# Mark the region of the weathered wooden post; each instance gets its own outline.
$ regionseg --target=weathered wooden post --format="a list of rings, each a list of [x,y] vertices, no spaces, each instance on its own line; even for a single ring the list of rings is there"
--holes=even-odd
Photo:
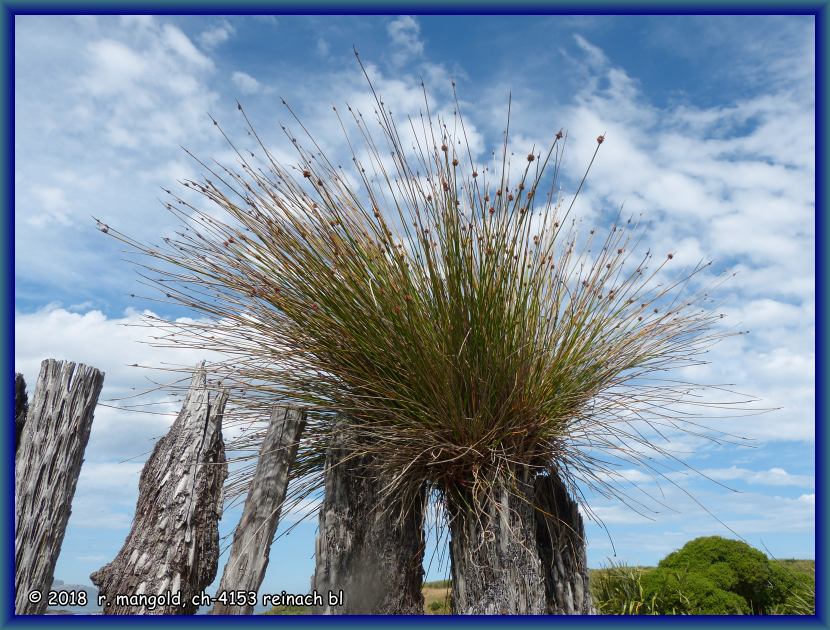
[[[350,458],[347,431],[335,429],[327,458],[324,503],[320,510],[318,535],[316,543],[316,567],[311,586],[324,598],[323,607],[314,607],[314,613],[326,614],[423,614],[424,601],[422,592],[424,543],[423,522],[423,501],[419,499],[405,511],[405,518],[398,520],[394,515],[398,514],[400,506],[387,506],[381,498],[377,481],[365,476],[366,461],[359,457]],[[343,605],[329,605],[328,591],[336,595],[343,590]]]
[[[158,441],[142,472],[139,483],[139,493],[132,528],[115,559],[89,576],[106,600],[103,605],[103,614],[195,614],[199,603],[193,601],[215,578],[218,562],[218,522],[221,516],[223,498],[222,487],[228,472],[221,429],[224,410],[228,396],[226,389],[212,394],[207,385],[204,361],[195,372],[181,411],[167,434]],[[147,596],[163,596],[165,600],[152,607]],[[118,601],[117,595],[134,596],[132,600]]]
[[[484,513],[470,509],[471,502],[456,501],[449,506],[450,516],[453,611],[458,614],[595,614],[589,591],[584,527],[577,503],[570,497],[561,479],[550,475],[533,475],[527,471],[498,486],[493,500]]]
[[[273,411],[260,451],[257,466],[245,504],[242,516],[235,532],[231,550],[216,597],[221,597],[224,591],[227,602],[217,601],[211,614],[247,615],[253,613],[253,606],[246,601],[245,605],[237,605],[232,596],[232,591],[259,591],[268,563],[271,544],[277,528],[289,478],[290,470],[297,453],[300,435],[305,425],[305,413],[290,407],[276,406]]]
[[[16,614],[43,614],[47,606],[47,593],[52,584],[55,564],[58,557],[71,511],[71,505],[90,432],[95,408],[105,375],[97,369],[81,364],[47,359],[42,362],[38,379],[17,449],[15,467],[15,608]],[[30,593],[38,591],[43,595],[33,603]]]
[[[543,571],[548,614],[585,615],[595,613],[590,594],[584,526],[577,504],[570,496],[562,480],[555,475],[541,475],[535,478],[535,499],[537,527],[537,543]]]
[[[533,480],[526,468],[516,473],[514,479],[495,482],[493,500],[487,505],[474,508],[472,498],[465,501],[458,498],[447,506],[450,517],[450,549],[452,584],[452,607],[455,614],[546,614],[545,590],[541,562],[536,547],[536,523],[533,504]]]
[[[16,372],[15,377],[15,444],[16,452],[19,447],[22,431],[25,421],[28,409],[28,400],[25,380],[22,374]]]

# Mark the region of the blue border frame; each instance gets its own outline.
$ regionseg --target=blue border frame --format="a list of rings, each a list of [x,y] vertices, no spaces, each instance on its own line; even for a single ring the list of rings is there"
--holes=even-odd
[[[825,479],[828,468],[822,456],[828,453],[824,423],[826,406],[825,387],[830,384],[825,374],[826,339],[824,334],[826,253],[820,245],[827,242],[825,182],[829,173],[826,163],[826,35],[830,0],[785,2],[781,0],[751,3],[681,2],[626,2],[622,0],[591,0],[582,3],[541,0],[505,5],[497,1],[455,0],[445,4],[438,0],[394,4],[320,1],[302,2],[245,1],[233,4],[185,1],[167,4],[159,0],[119,2],[57,0],[25,2],[0,0],[0,39],[3,43],[2,84],[2,198],[2,253],[3,307],[0,315],[3,337],[2,369],[5,377],[0,379],[6,424],[0,435],[6,460],[0,466],[0,486],[4,491],[0,521],[2,578],[0,589],[0,625],[18,627],[142,624],[219,624],[223,625],[274,624],[286,627],[313,627],[317,625],[406,625],[421,624],[431,626],[512,624],[568,626],[617,624],[634,626],[657,623],[686,624],[756,624],[789,627],[794,625],[828,627],[825,530],[826,522]],[[453,15],[476,14],[617,14],[814,15],[816,19],[816,119],[815,123],[816,165],[815,191],[816,205],[815,277],[816,281],[816,495],[816,615],[812,617],[612,617],[445,617],[435,616],[413,617],[370,616],[343,617],[287,616],[216,617],[210,616],[131,617],[75,616],[22,617],[14,615],[14,451],[13,406],[14,338],[13,331],[14,259],[14,178],[14,16],[19,15],[54,14],[127,14],[167,15],[196,14],[235,15],[258,14],[438,14]]]

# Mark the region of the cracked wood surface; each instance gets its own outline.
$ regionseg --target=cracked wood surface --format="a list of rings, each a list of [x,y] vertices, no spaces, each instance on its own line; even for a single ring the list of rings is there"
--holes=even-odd
[[[54,569],[62,544],[98,398],[104,381],[104,373],[92,367],[76,363],[47,359],[42,362],[39,375],[25,421],[17,426],[22,429],[15,459],[15,607],[17,614],[43,614],[47,606],[47,593],[53,583]],[[37,604],[30,602],[28,596],[31,591],[39,591],[44,595]]]
[[[235,531],[231,551],[217,593],[224,591],[259,591],[268,564],[271,545],[278,526],[282,505],[285,498],[291,467],[296,456],[300,436],[305,424],[305,413],[293,408],[277,406],[273,410],[260,450],[258,462],[240,521]],[[253,613],[253,605],[230,605],[230,597],[227,603],[216,602],[211,614],[248,615]]]
[[[138,498],[132,527],[121,549],[113,561],[91,574],[90,578],[107,599],[103,607],[104,614],[195,614],[197,607],[190,600],[211,584],[217,572],[219,547],[218,522],[222,513],[224,481],[228,473],[222,434],[222,419],[229,392],[223,389],[217,393],[208,389],[204,361],[195,372],[180,413],[167,434],[159,440],[141,472]],[[116,595],[160,595],[181,593],[182,606],[169,603],[150,609],[145,605],[133,605],[129,602],[116,603]]]

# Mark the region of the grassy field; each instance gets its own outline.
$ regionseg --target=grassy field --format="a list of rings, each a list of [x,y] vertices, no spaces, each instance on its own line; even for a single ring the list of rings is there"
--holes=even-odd
[[[793,571],[810,575],[815,575],[815,561],[806,559],[781,559],[779,560],[772,560],[772,562],[783,566]]]
[[[425,582],[422,590],[424,595],[425,607],[425,614],[435,615],[450,614],[450,580],[439,580],[441,581]]]

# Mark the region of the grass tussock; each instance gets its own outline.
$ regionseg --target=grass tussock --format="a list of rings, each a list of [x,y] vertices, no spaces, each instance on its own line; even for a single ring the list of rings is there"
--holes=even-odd
[[[380,479],[387,494],[414,500],[436,488],[446,499],[486,505],[497,487],[509,486],[518,468],[557,472],[573,491],[586,487],[636,507],[637,503],[612,483],[619,463],[640,465],[659,476],[649,457],[667,452],[641,429],[705,433],[698,421],[714,404],[707,388],[670,376],[673,371],[701,363],[714,342],[739,331],[723,329],[708,295],[713,281],[706,260],[683,270],[673,270],[673,252],[642,251],[640,219],[617,214],[603,229],[587,225],[572,214],[575,198],[560,194],[560,172],[567,135],[555,132],[548,147],[512,151],[509,116],[502,144],[488,160],[472,152],[457,98],[452,116],[434,115],[425,91],[422,115],[399,125],[376,93],[374,122],[351,108],[333,110],[353,153],[349,170],[330,160],[299,120],[282,128],[297,155],[294,165],[278,161],[239,107],[250,138],[244,146],[227,139],[238,160],[234,166],[203,164],[205,179],[184,182],[185,192],[168,191],[167,208],[182,221],[178,232],[157,245],[141,243],[105,224],[99,227],[144,256],[145,277],[169,301],[187,307],[202,319],[149,322],[159,332],[158,343],[217,351],[229,358],[211,367],[232,389],[236,422],[253,427],[230,447],[254,450],[268,407],[278,400],[307,408],[310,417],[293,474],[305,482],[294,491],[296,501],[317,488],[332,417],[348,422],[354,453],[372,462],[366,474]],[[244,474],[231,483],[229,493],[243,493],[248,479]],[[594,158],[606,138],[598,136]]]

